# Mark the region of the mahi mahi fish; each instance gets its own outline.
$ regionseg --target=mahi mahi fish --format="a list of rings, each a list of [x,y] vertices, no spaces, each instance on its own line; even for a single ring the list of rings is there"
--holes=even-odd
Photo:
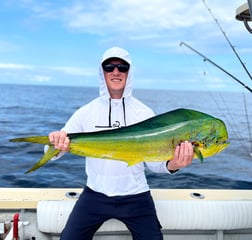
[[[204,158],[212,156],[222,151],[229,145],[227,129],[223,121],[210,115],[198,111],[182,108],[158,115],[138,123],[129,126],[111,130],[106,130],[95,132],[70,133],[67,135],[70,140],[70,153],[82,156],[124,161],[129,166],[142,162],[155,161],[167,161],[173,159],[174,150],[177,145],[186,140],[192,143],[194,150],[194,158],[198,158],[203,162]],[[31,137],[10,139],[11,142],[28,142],[49,145],[49,149],[36,164],[29,169],[26,173],[34,171],[42,166],[55,156],[59,154],[60,150],[56,149],[49,141],[48,136],[33,136]]]

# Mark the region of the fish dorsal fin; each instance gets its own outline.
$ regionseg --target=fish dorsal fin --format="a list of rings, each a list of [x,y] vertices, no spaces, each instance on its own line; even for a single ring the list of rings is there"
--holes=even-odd
[[[195,110],[181,108],[179,109],[174,110],[155,116],[143,121],[129,126],[111,130],[107,130],[95,132],[92,132],[93,135],[98,135],[106,133],[110,134],[111,133],[117,133],[119,134],[125,132],[129,133],[132,132],[140,131],[148,129],[157,128],[175,124],[188,121],[201,119],[210,118],[215,118],[209,115]],[[76,137],[81,134],[82,135],[84,134],[82,133],[72,133],[74,134],[69,134],[67,135],[71,138]]]
[[[165,119],[166,121],[165,120],[166,125],[187,121],[201,119],[209,118],[213,118],[213,117],[209,115],[195,110],[180,108],[181,109],[176,109],[159,115],[155,117],[153,117],[153,122],[157,122],[164,121],[161,119]]]
[[[143,128],[150,127],[160,127],[179,123],[188,121],[195,120],[210,118],[214,118],[213,116],[194,110],[181,108],[171,111],[155,116],[144,121],[130,126],[132,126],[132,127],[136,126],[141,129]]]

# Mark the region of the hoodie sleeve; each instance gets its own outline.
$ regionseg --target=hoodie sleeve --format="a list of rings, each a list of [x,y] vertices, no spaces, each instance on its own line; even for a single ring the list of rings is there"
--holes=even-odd
[[[168,162],[164,161],[162,162],[145,162],[146,165],[148,169],[150,169],[152,172],[161,173],[176,174],[174,173],[176,172],[172,173],[167,169],[166,164]]]
[[[154,172],[161,173],[169,173],[169,172],[166,166],[166,162],[145,162],[146,165],[148,169],[149,169]]]

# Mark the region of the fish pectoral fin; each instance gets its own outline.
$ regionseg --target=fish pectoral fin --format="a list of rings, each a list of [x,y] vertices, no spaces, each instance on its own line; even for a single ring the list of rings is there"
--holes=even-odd
[[[28,170],[24,173],[29,173],[36,170],[45,164],[55,156],[57,156],[58,155],[60,151],[59,149],[55,149],[53,146],[49,146],[48,150],[47,151],[38,162],[34,165]]]
[[[201,163],[203,163],[204,159],[204,158],[201,152],[198,147],[194,145],[193,148],[194,153],[196,154],[199,159],[200,159]]]

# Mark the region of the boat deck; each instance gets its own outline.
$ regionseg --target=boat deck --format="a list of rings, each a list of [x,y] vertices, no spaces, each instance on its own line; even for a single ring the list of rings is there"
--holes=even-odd
[[[22,208],[29,209],[35,209],[39,201],[48,200],[70,200],[74,199],[74,197],[82,192],[82,189],[78,188],[0,188],[0,209],[18,209]],[[211,200],[220,201],[231,201],[252,200],[252,190],[220,190],[198,189],[181,189],[177,190],[173,189],[152,189],[151,192],[154,199],[159,200],[189,200],[200,199],[203,201]],[[70,194],[70,197],[66,196]]]

